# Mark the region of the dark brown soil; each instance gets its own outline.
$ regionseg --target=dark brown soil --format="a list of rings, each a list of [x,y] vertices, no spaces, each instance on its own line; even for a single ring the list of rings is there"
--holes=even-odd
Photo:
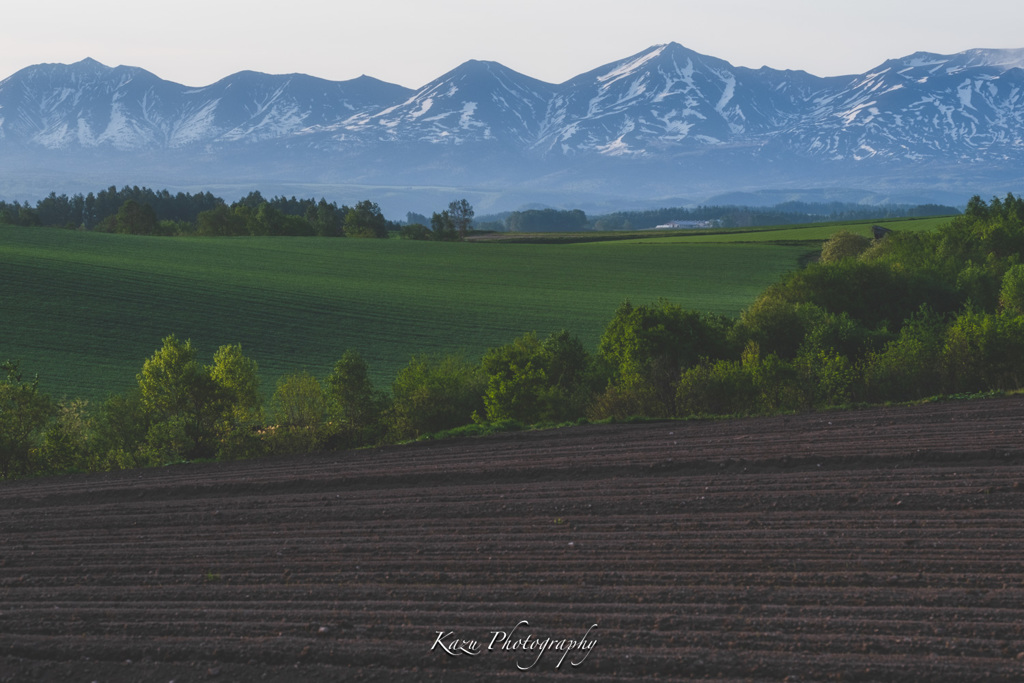
[[[1024,666],[1024,397],[772,418],[580,427],[285,459],[10,482],[0,486],[0,681],[137,681],[477,680],[564,677],[586,680],[661,679],[895,681],[1021,680]],[[464,640],[477,641],[476,655],[447,653]],[[590,645],[562,651],[581,637]],[[529,648],[550,638],[546,652]]]

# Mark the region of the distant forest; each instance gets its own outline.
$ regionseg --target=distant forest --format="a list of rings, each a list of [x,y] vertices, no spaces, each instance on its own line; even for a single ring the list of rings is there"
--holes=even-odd
[[[52,193],[34,204],[0,201],[0,224],[70,228],[130,234],[224,236],[265,235],[386,237],[394,232],[411,239],[455,239],[466,234],[466,230],[514,232],[560,232],[630,230],[650,229],[673,222],[712,222],[716,227],[735,228],[801,223],[956,215],[962,212],[958,208],[933,204],[868,206],[859,204],[787,202],[771,207],[712,206],[664,208],[642,211],[625,211],[589,217],[581,210],[538,209],[508,212],[482,217],[471,224],[474,211],[465,199],[430,217],[410,212],[403,223],[385,219],[378,205],[366,199],[351,207],[321,200],[278,197],[266,199],[257,190],[231,204],[208,192],[195,194],[126,186],[119,190],[113,186],[95,193],[69,195]]]
[[[716,227],[727,228],[757,227],[812,222],[832,222],[960,215],[962,210],[954,207],[934,204],[916,205],[888,205],[872,206],[860,204],[835,202],[826,203],[785,202],[771,207],[719,206],[700,206],[695,208],[669,207],[650,210],[617,212],[587,217],[582,210],[565,210],[544,209],[507,212],[480,217],[475,229],[525,233],[532,232],[622,231],[651,229],[674,222],[711,223]]]
[[[933,204],[917,205],[886,205],[872,206],[859,204],[835,202],[827,203],[809,203],[792,201],[761,208],[734,206],[702,206],[692,209],[668,208],[644,211],[619,212],[596,217],[592,226],[598,230],[649,229],[674,221],[715,221],[719,227],[736,228],[791,224],[812,221],[819,222],[869,220],[959,215],[961,211],[954,207]]]
[[[388,237],[388,231],[401,229],[401,225],[386,220],[377,204],[367,200],[350,207],[320,200],[277,197],[267,200],[257,190],[230,205],[208,192],[195,194],[182,193],[172,194],[166,190],[157,191],[136,186],[119,189],[112,186],[95,194],[58,195],[54,192],[35,204],[0,201],[0,223],[27,226],[45,226],[128,234],[226,236],[255,235],[334,236]]]

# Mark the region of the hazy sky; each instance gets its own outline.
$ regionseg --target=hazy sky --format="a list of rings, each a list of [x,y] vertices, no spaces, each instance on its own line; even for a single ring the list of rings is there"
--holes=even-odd
[[[494,60],[535,78],[555,83],[655,45],[672,41],[739,66],[802,69],[820,76],[861,73],[890,58],[921,51],[949,54],[972,48],[1024,48],[1024,2],[1013,0],[633,0],[613,3],[603,0],[291,0],[287,2],[195,0],[154,3],[149,0],[19,0],[3,8],[3,38],[0,44],[0,80],[29,65],[47,62],[71,63],[89,56],[111,67],[121,64],[142,67],[166,79],[193,86],[206,85],[243,69],[275,73],[300,72],[333,80],[346,80],[364,74],[409,87],[418,87],[469,59]]]

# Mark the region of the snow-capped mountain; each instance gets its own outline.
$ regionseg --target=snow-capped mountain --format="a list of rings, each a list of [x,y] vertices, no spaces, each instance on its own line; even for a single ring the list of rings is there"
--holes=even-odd
[[[399,103],[379,111],[367,110],[327,128],[345,135],[395,142],[423,142],[448,145],[481,142],[497,143],[515,148],[526,148],[536,139],[545,109],[554,91],[553,86],[520,74],[497,63],[474,60],[466,63],[428,84]]]
[[[853,78],[841,88],[818,96],[814,108],[782,137],[802,153],[836,160],[878,157],[914,161],[937,159],[971,162],[1019,162],[1024,155],[1024,50],[972,51],[950,56],[921,53],[886,62],[870,72]]]
[[[652,48],[558,84],[544,83],[493,62],[470,61],[415,91],[366,77],[338,83],[300,74],[280,75],[240,72],[201,89],[178,85],[136,67],[108,67],[89,59],[71,65],[43,64],[24,69],[0,82],[0,196],[66,190],[70,178],[91,188],[116,182],[168,187],[220,186],[232,180],[271,190],[288,185],[339,189],[346,185],[428,187],[486,194],[495,204],[532,200],[568,204],[596,197],[648,200],[739,190],[814,187],[914,188],[967,194],[1009,191],[1024,178],[1024,50],[972,50],[954,55],[919,53],[886,62],[862,75],[822,78],[804,72],[742,68],[673,43]]]
[[[380,103],[409,95],[409,90],[366,77],[339,83],[299,74],[282,76],[243,71],[203,88],[190,88],[161,79],[144,69],[121,66],[110,69],[89,58],[72,65],[42,65],[26,68],[0,83],[0,140],[13,145],[36,146],[52,150],[109,147],[119,150],[175,149],[197,144],[252,142],[294,135],[311,126],[323,125],[384,106]]]
[[[719,59],[704,56],[676,44],[662,45],[574,78],[562,86],[552,100],[538,147],[567,154],[586,151],[612,156],[654,156],[676,148],[753,143],[760,136],[793,122],[806,98],[823,87],[822,81],[806,74],[737,68]]]

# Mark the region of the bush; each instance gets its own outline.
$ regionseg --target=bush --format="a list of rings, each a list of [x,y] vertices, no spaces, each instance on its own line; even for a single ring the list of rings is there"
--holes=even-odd
[[[414,223],[402,226],[400,233],[401,239],[416,240],[429,240],[433,237],[429,228],[422,224]]]
[[[271,400],[270,412],[273,426],[266,431],[271,450],[281,453],[307,452],[319,449],[334,435],[338,427],[335,418],[334,406],[320,381],[306,371],[285,376],[280,379]]]
[[[682,370],[696,365],[702,358],[717,359],[728,357],[732,348],[728,337],[733,322],[725,317],[685,310],[662,299],[655,305],[634,306],[628,301],[620,305],[601,338],[598,353],[612,371],[612,384],[617,387],[598,401],[618,416],[621,410],[641,409],[643,414],[654,417],[667,417],[675,414],[675,400],[677,387]],[[597,408],[598,415],[605,409]]]
[[[758,346],[752,343],[743,351],[742,364],[745,371],[750,374],[756,399],[756,411],[770,413],[792,411],[805,407],[806,399],[799,373],[793,363],[772,354],[762,357]]]
[[[897,338],[887,343],[883,350],[868,353],[863,360],[863,397],[871,402],[915,400],[939,394],[944,386],[939,369],[939,358],[944,342],[945,320],[924,306],[919,312],[904,324]]]
[[[808,331],[814,323],[824,317],[824,311],[812,304],[792,302],[770,294],[764,294],[742,313],[738,324],[734,327],[732,335],[735,343],[745,346],[753,341],[765,353],[791,359],[796,356],[807,335]]]
[[[945,377],[945,388],[948,392],[958,393],[999,390],[1010,390],[1020,388],[1024,379],[1024,318],[1007,314],[990,314],[971,309],[957,317],[947,328],[939,362]]]
[[[483,357],[481,364],[487,382],[484,397],[487,421],[513,420],[524,424],[570,421],[583,416],[588,398],[587,383],[590,359],[581,342],[566,331],[560,331],[542,341],[532,332],[504,346],[490,349]]]
[[[1017,264],[1010,267],[1003,276],[999,296],[999,306],[1004,312],[1014,315],[1024,315],[1024,265]]]
[[[457,356],[434,357],[414,356],[406,367],[400,370],[392,385],[392,404],[388,422],[392,438],[402,440],[453,428],[474,422],[473,417],[484,413],[483,395],[485,388],[485,381],[478,367]]]
[[[605,390],[595,397],[587,410],[587,418],[594,421],[612,419],[621,420],[633,417],[653,416],[668,417],[664,403],[649,383],[640,380],[633,382],[610,383]]]
[[[846,357],[833,349],[821,348],[809,348],[798,356],[795,362],[803,395],[804,408],[820,408],[848,404],[854,394],[855,383],[859,380],[859,376],[852,362]]]
[[[679,416],[700,415],[731,415],[750,414],[756,411],[757,403],[757,394],[751,373],[738,361],[721,360],[714,362],[706,361],[683,372],[678,386],[676,403]]]
[[[328,394],[336,408],[338,428],[332,444],[337,447],[351,447],[375,443],[382,439],[384,431],[382,416],[387,404],[386,397],[375,389],[370,381],[368,367],[360,354],[354,350],[347,350],[335,365],[326,383]]]
[[[822,263],[831,263],[848,258],[855,258],[866,251],[871,244],[871,238],[843,230],[837,232],[823,244],[820,259]]]
[[[54,410],[50,397],[39,390],[38,379],[24,381],[17,363],[9,361],[0,366],[6,373],[6,379],[0,382],[0,479],[35,472],[37,468],[37,450],[44,428]]]
[[[932,268],[908,268],[902,263],[887,263],[880,260],[845,259],[831,264],[813,264],[802,270],[788,274],[778,283],[769,287],[761,298],[772,298],[796,304],[811,303],[827,312],[835,314],[845,313],[852,319],[868,328],[888,327],[895,330],[924,303],[939,312],[955,311],[963,302],[963,297],[956,289],[956,269],[947,274]]]
[[[90,458],[92,427],[86,408],[87,404],[84,400],[78,400],[62,401],[58,404],[53,418],[44,431],[37,468],[37,473],[57,473],[78,470],[88,471],[94,468]]]

